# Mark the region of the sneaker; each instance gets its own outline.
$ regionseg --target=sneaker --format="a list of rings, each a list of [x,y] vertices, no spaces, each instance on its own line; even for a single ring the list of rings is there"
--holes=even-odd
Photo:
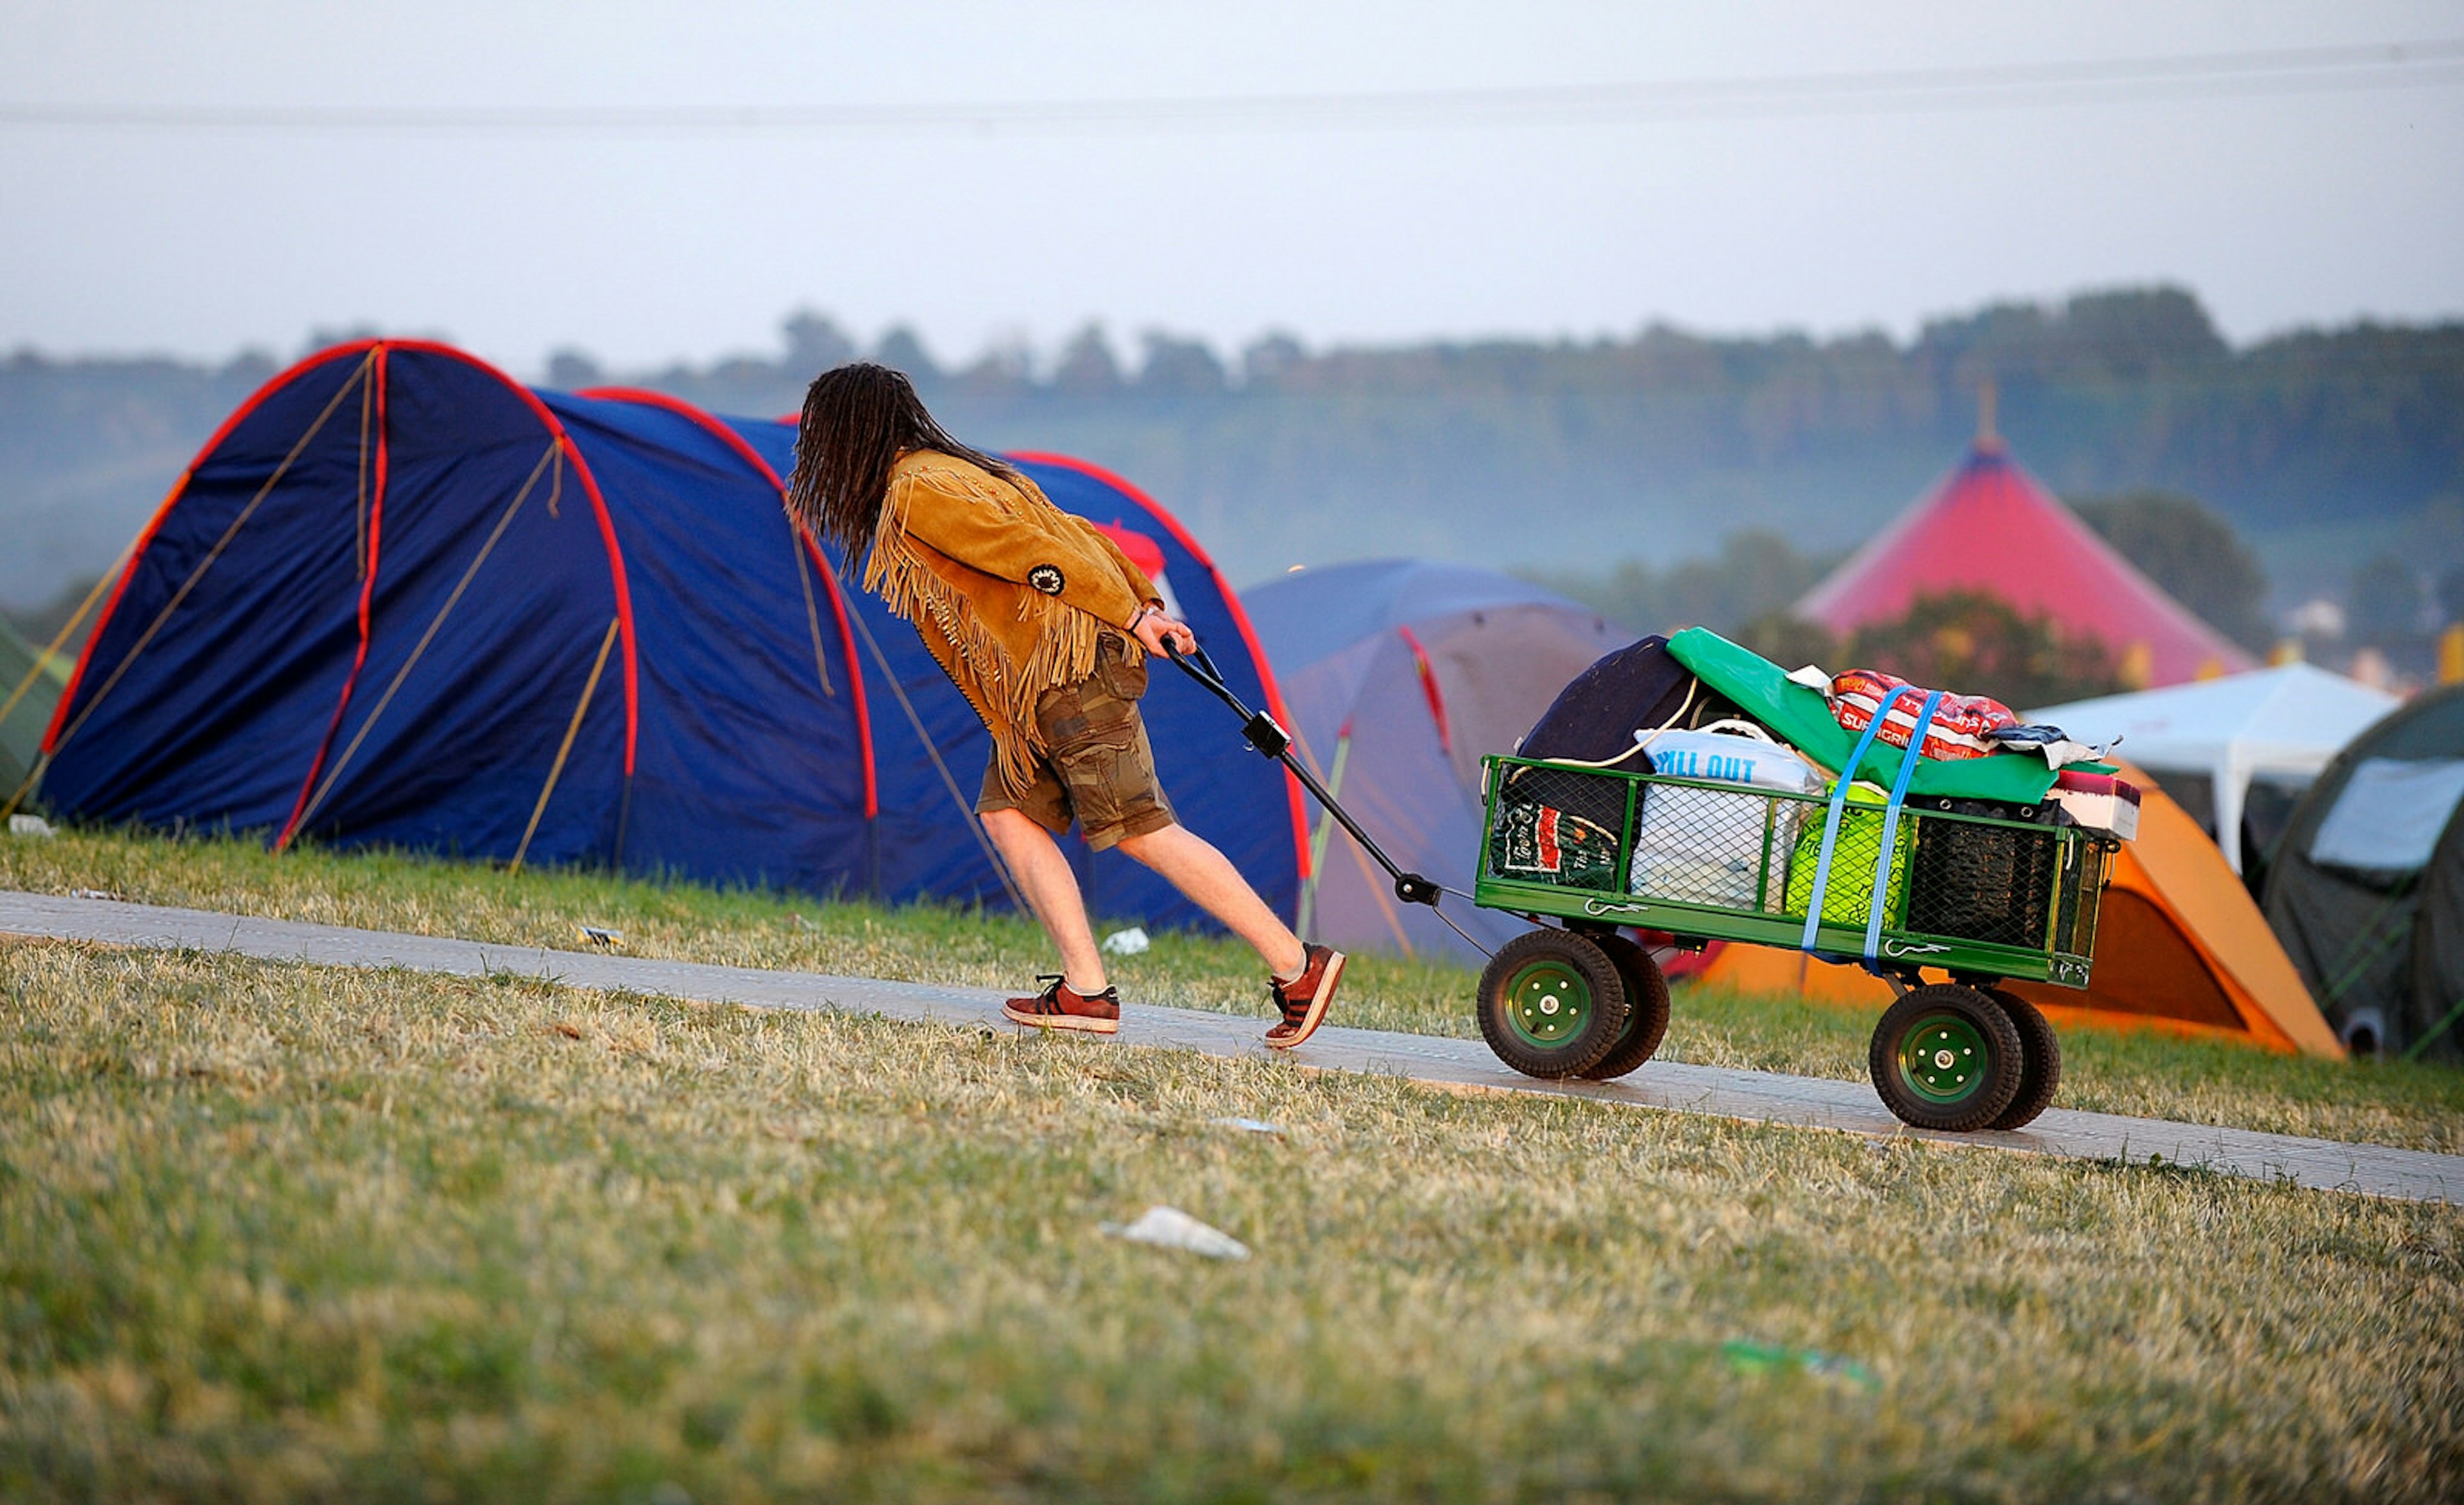
[[[1270,994],[1283,1017],[1265,1034],[1268,1048],[1290,1049],[1307,1040],[1322,1024],[1337,987],[1346,960],[1345,955],[1325,945],[1310,943],[1305,947],[1306,965],[1298,978],[1288,983],[1270,983]]]
[[[1036,1028],[1066,1029],[1106,1034],[1118,1031],[1119,1003],[1116,987],[1109,986],[1095,995],[1082,995],[1069,988],[1062,976],[1039,976],[1038,981],[1047,985],[1034,997],[1009,999],[1003,1006],[1003,1016],[1016,1023]]]

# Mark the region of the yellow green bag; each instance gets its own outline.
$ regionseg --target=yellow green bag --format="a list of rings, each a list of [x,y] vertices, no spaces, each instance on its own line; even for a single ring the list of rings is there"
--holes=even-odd
[[[1860,780],[1850,785],[1823,898],[1823,923],[1861,928],[1868,922],[1873,879],[1886,821],[1887,790]],[[1787,914],[1802,917],[1810,906],[1828,808],[1809,808],[1792,855],[1787,885]],[[1901,891],[1914,839],[1915,820],[1903,810],[1895,837],[1885,896],[1884,924],[1895,928],[1901,920]]]

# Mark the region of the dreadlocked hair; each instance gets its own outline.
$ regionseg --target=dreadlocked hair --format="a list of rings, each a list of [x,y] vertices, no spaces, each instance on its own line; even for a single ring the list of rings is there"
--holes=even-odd
[[[1015,483],[1022,477],[1010,463],[957,442],[934,420],[905,374],[873,363],[854,363],[825,371],[810,384],[803,405],[787,503],[792,514],[811,534],[840,546],[850,568],[861,563],[870,549],[895,460],[903,451],[929,450],[963,459]]]

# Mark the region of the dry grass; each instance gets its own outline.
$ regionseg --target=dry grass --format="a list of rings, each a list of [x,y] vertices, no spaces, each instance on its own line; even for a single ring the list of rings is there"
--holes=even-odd
[[[507,874],[488,867],[381,852],[341,855],[306,850],[276,858],[253,843],[71,831],[53,841],[0,839],[0,886],[57,894],[95,888],[136,900],[266,917],[571,949],[580,923],[623,929],[627,952],[640,956],[987,986],[1017,985],[1052,964],[1039,931],[1021,918],[930,906],[898,909],[565,873]],[[2421,1149],[2464,1152],[2464,1072],[2409,1063],[2347,1064],[2283,1057],[2225,1044],[2074,1029],[2066,1034],[2063,1106]],[[1682,989],[1663,1058],[1862,1081],[1871,1016],[1787,998],[1738,996]],[[1253,1015],[1266,1012],[1257,959],[1234,941],[1182,934],[1160,934],[1149,953],[1113,963],[1125,996],[1137,1001]],[[1450,964],[1359,957],[1347,977],[1339,1022],[1365,1028],[1472,1036],[1473,973]]]
[[[2446,1499],[2464,1489],[2464,1213],[2208,1176],[1923,1148],[1560,1101],[1466,1098],[1265,1063],[863,1020],[703,1009],[549,986],[0,942],[0,1496],[14,1498],[1442,1498]],[[1248,1263],[1217,1264],[1102,1239],[1093,1228],[1160,1201],[1189,1208],[1258,1249]],[[1739,1340],[1833,1356],[1826,1373],[1723,1347]],[[1228,1113],[1284,1124],[1281,1138],[1214,1127]]]

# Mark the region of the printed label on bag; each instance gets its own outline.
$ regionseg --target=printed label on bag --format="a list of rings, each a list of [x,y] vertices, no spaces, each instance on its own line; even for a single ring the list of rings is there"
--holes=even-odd
[[[1603,887],[1612,882],[1617,854],[1615,834],[1595,823],[1544,805],[1507,806],[1500,818],[1503,847],[1501,867],[1509,874],[1552,875],[1558,882]]]
[[[1653,772],[1661,775],[1711,782],[1725,782],[1751,785],[1756,783],[1757,763],[1754,757],[1671,747],[1653,758]]]

